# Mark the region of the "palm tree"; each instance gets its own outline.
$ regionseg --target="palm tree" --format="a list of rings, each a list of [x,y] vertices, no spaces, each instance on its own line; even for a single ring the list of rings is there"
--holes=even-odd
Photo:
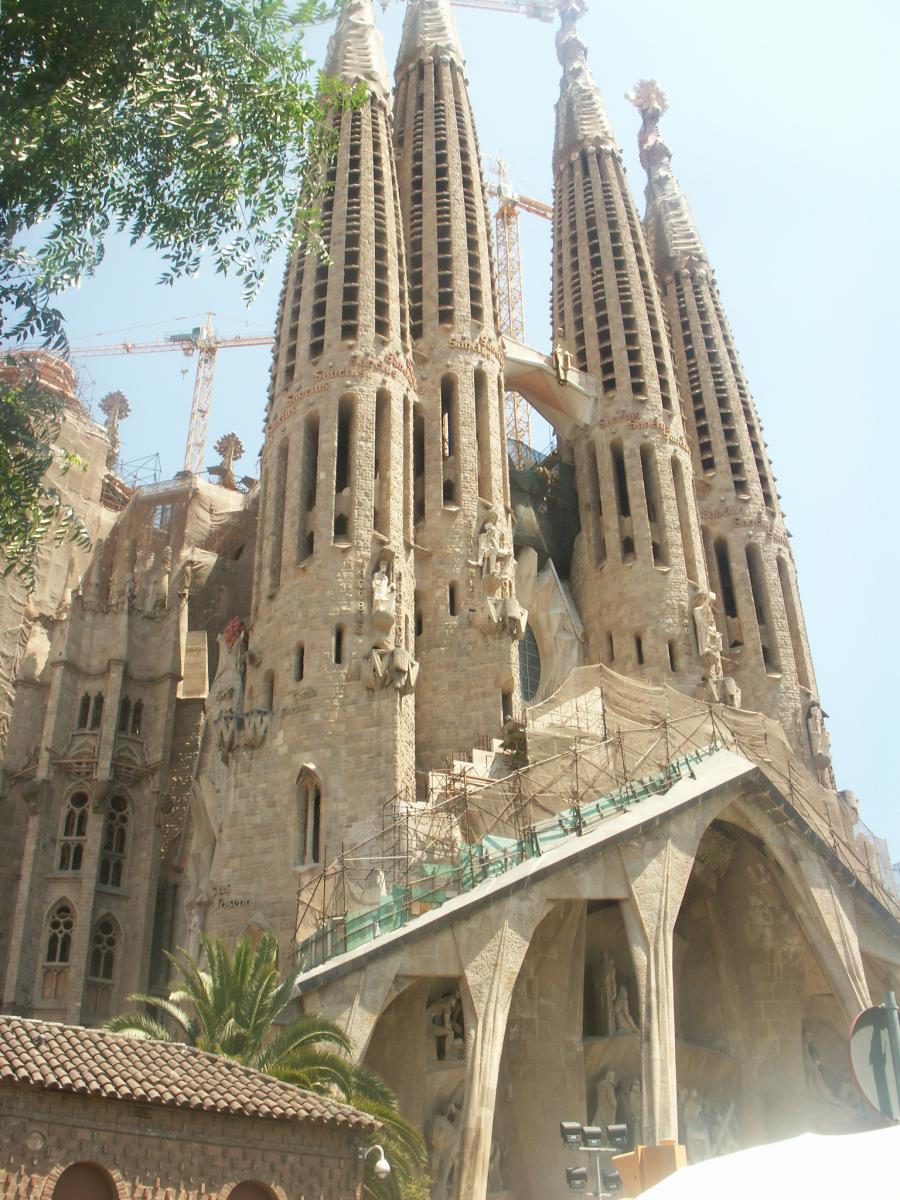
[[[285,1024],[277,1023],[291,1002],[302,968],[295,967],[282,977],[277,964],[277,938],[266,932],[254,947],[248,937],[239,938],[232,955],[223,942],[201,935],[202,959],[196,962],[183,948],[167,956],[178,974],[167,998],[136,993],[128,998],[165,1014],[178,1032],[174,1032],[148,1012],[126,1012],[104,1023],[110,1031],[131,1037],[165,1041],[182,1041],[314,1092],[336,1095],[383,1123],[377,1138],[383,1146],[393,1169],[386,1180],[375,1179],[372,1160],[367,1158],[363,1192],[373,1200],[417,1200],[428,1195],[423,1173],[428,1157],[419,1131],[401,1116],[395,1094],[377,1075],[350,1063],[350,1040],[338,1026],[315,1014],[305,1014]]]

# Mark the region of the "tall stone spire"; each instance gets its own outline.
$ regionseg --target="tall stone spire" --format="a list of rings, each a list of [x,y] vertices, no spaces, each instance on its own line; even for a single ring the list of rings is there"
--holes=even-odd
[[[563,69],[554,148],[554,232],[552,308],[556,343],[568,347],[578,368],[594,378],[599,394],[590,426],[574,439],[573,449],[583,525],[574,550],[572,584],[589,639],[589,656],[625,673],[671,682],[718,697],[722,689],[722,667],[714,646],[701,645],[693,612],[706,604],[707,583],[692,483],[692,472],[663,315],[642,230],[600,92],[587,67],[585,47],[575,28],[576,10],[564,9],[556,46]]]
[[[645,222],[658,283],[668,315],[680,392],[688,415],[708,572],[718,598],[717,610],[729,672],[741,687],[744,706],[768,713],[780,721],[797,749],[809,758],[827,785],[831,782],[830,768],[822,751],[821,715],[793,561],[771,466],[758,417],[704,247],[685,198],[671,168],[671,152],[659,131],[659,120],[667,108],[665,96],[655,81],[641,81],[629,97],[643,115],[638,144],[647,177]]]
[[[411,334],[420,374],[421,417],[415,431],[415,538],[417,546],[416,652],[422,666],[417,698],[417,749],[421,765],[432,767],[444,762],[448,745],[462,750],[497,732],[515,707],[518,690],[517,639],[523,632],[523,620],[514,596],[508,472],[505,442],[503,359],[484,184],[462,57],[448,0],[414,0],[408,5],[397,67],[394,131],[409,270]]]
[[[244,722],[268,720],[268,730],[245,769],[247,794],[266,801],[265,822],[241,801],[227,801],[220,845],[234,872],[254,871],[256,880],[233,878],[233,891],[257,896],[256,905],[276,929],[288,927],[297,889],[339,853],[340,845],[358,843],[380,831],[392,799],[414,796],[415,664],[413,622],[412,433],[418,400],[409,344],[403,239],[388,109],[389,88],[370,0],[349,0],[330,44],[326,70],[348,83],[364,83],[369,99],[358,107],[336,107],[331,116],[337,147],[319,203],[325,256],[301,244],[290,261],[280,305],[271,396],[263,451],[254,594],[243,698]],[[333,738],[334,745],[352,740],[354,753],[321,756]],[[265,871],[244,850],[252,843],[265,858]],[[223,915],[220,933],[238,933]]]

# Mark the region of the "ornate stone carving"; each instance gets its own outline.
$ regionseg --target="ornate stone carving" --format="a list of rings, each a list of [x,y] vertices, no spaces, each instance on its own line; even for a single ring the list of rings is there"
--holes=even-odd
[[[807,709],[806,722],[813,762],[817,769],[823,770],[831,766],[830,738],[824,722],[827,715],[818,701],[813,701]]]
[[[460,1084],[454,1092],[446,1108],[437,1112],[432,1121],[430,1135],[431,1169],[432,1184],[431,1193],[432,1200],[448,1200],[452,1194],[453,1183],[461,1136],[461,1121],[464,1093],[464,1085]]]
[[[494,596],[501,590],[508,574],[508,567],[512,557],[512,549],[499,514],[493,508],[488,513],[482,525],[478,538],[477,556],[482,576],[482,588],[486,596]]]
[[[215,445],[215,450],[220,456],[221,460],[219,464],[209,468],[209,474],[217,477],[221,486],[233,491],[238,490],[232,464],[243,456],[244,448],[242,443],[236,434],[232,432],[221,436]]]
[[[696,1089],[690,1089],[682,1092],[682,1117],[687,1155],[690,1162],[694,1163],[702,1161],[711,1155],[711,1141],[709,1127],[704,1111],[704,1105]]]
[[[396,611],[396,587],[391,575],[391,568],[388,559],[382,559],[378,564],[371,581],[371,627],[376,636],[375,646],[381,648],[388,647],[394,623]]]
[[[636,1145],[643,1143],[642,1090],[640,1079],[636,1077],[622,1087],[622,1106],[631,1144]]]
[[[404,647],[395,647],[391,649],[382,649],[374,648],[364,658],[366,684],[372,691],[392,686],[402,695],[411,694],[415,688],[419,671],[419,664]]]
[[[630,1013],[627,989],[623,983],[617,990],[614,1011],[616,1033],[635,1033],[640,1031]]]
[[[100,402],[99,407],[106,416],[105,425],[109,442],[109,450],[107,454],[106,464],[108,469],[113,469],[117,461],[121,442],[118,426],[121,420],[127,418],[130,413],[130,406],[124,394],[120,391],[114,391],[107,394]]]
[[[435,1057],[439,1061],[464,1059],[465,1055],[464,1021],[460,993],[457,987],[429,1005],[426,1011],[426,1020],[428,1032],[434,1040]]]
[[[616,1089],[617,1077],[613,1070],[609,1068],[604,1075],[598,1078],[595,1085],[595,1101],[591,1124],[605,1127],[616,1122],[618,1107],[618,1098]]]
[[[565,331],[561,328],[556,331],[554,339],[553,351],[552,355],[554,367],[559,383],[564,386],[568,384],[568,376],[573,364],[573,357],[566,345]]]
[[[259,747],[264,741],[268,731],[271,714],[267,709],[255,708],[244,714],[241,742],[244,747],[251,750]]]

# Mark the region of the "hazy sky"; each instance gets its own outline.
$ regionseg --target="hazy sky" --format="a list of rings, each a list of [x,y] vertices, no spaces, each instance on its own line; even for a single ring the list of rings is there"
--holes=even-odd
[[[670,99],[663,129],[711,259],[764,426],[788,519],[823,705],[829,713],[838,785],[858,792],[864,820],[900,854],[900,754],[896,712],[900,663],[895,614],[898,542],[889,485],[898,469],[897,371],[889,355],[899,349],[896,283],[900,270],[897,229],[896,79],[900,24],[897,0],[653,0],[595,3],[580,24],[592,70],[604,94],[638,197],[644,183],[636,152],[637,112],[622,98],[639,78],[657,78]],[[559,74],[552,26],[517,15],[456,8],[483,157],[503,156],[515,189],[551,200],[550,156]],[[219,334],[272,332],[281,264],[251,310],[244,309],[239,288],[208,271],[171,289],[155,287],[159,261],[124,244],[113,245],[102,271],[63,303],[74,342],[142,340],[190,329],[211,309]],[[171,354],[84,360],[86,396],[96,400],[120,387],[131,401],[132,414],[122,428],[124,460],[159,452],[163,479],[182,466],[195,361]],[[208,443],[233,428],[247,447],[242,469],[254,476],[265,400],[269,352],[243,349],[220,352]],[[540,347],[549,344],[550,223],[524,214],[521,221],[528,340]],[[394,2],[380,20],[391,68],[404,5]],[[330,28],[312,31],[307,46],[320,61]]]

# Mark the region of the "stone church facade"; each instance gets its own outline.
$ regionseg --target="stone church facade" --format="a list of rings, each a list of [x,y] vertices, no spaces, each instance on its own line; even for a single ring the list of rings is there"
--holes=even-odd
[[[860,1129],[872,1120],[852,1093],[843,1042],[851,1016],[900,981],[897,903],[874,847],[857,835],[853,795],[836,789],[786,529],[761,428],[708,260],[659,128],[666,101],[655,84],[637,85],[647,209],[641,221],[573,13],[565,11],[556,43],[562,71],[554,150],[553,353],[547,357],[502,336],[478,141],[461,51],[447,0],[410,0],[392,93],[369,0],[348,0],[330,46],[326,71],[366,90],[365,102],[332,115],[338,148],[320,202],[326,257],[301,244],[288,263],[279,308],[259,483],[242,492],[224,467],[217,485],[190,474],[130,492],[112,474],[124,398],[108,397],[105,428],[90,421],[64,368],[44,359],[36,367],[68,400],[61,442],[89,460],[76,502],[95,538],[92,552],[47,551],[31,598],[4,584],[0,733],[3,737],[0,974],[4,1012],[89,1025],[124,1007],[129,992],[166,988],[165,949],[270,929],[307,966],[297,1003],[344,1022],[360,1057],[387,1077],[428,1139],[435,1198],[542,1197],[560,1189],[559,1120],[625,1121],[635,1141],[680,1137],[693,1160],[803,1129]],[[528,469],[506,454],[505,389],[518,389],[557,430],[557,451]]]

